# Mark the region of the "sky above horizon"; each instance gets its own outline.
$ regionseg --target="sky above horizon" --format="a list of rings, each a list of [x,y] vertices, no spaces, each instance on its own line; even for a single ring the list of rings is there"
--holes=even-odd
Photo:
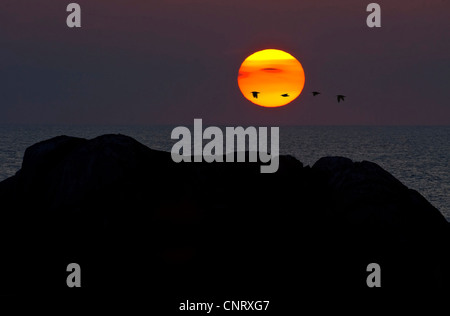
[[[192,124],[194,118],[202,118],[205,124],[244,125],[450,125],[449,79],[450,73],[450,0],[375,1],[381,6],[381,28],[369,28],[366,24],[368,1],[344,0],[305,1],[233,0],[116,0],[76,1],[81,7],[81,28],[68,28],[66,6],[73,1],[43,0],[37,1],[3,0],[0,5],[0,124]],[[237,77],[240,65],[251,53],[268,48],[282,49],[296,57],[304,68],[306,80],[302,94],[290,104],[277,108],[259,107],[244,98],[238,88]],[[347,95],[345,102],[336,103],[336,94]],[[319,97],[313,97],[311,91],[323,92]]]

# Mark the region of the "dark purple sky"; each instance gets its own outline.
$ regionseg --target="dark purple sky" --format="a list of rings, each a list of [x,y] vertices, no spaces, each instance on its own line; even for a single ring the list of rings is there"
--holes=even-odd
[[[449,20],[450,0],[375,1],[382,7],[382,28],[371,29],[366,26],[366,7],[371,1],[341,0],[309,1],[265,0],[77,0],[82,9],[82,29],[69,29],[66,25],[66,7],[72,0],[2,0],[0,6],[0,123],[101,124],[191,124],[194,118],[203,118],[205,124],[336,125],[355,124],[359,125],[450,124],[450,24]],[[291,53],[302,63],[306,76],[305,88],[299,98],[285,107],[271,109],[259,107],[247,101],[237,87],[237,72],[242,61],[253,52],[266,48],[278,48]],[[347,94],[347,100],[339,105],[335,100],[335,94]],[[314,90],[323,91],[319,99],[309,93]]]

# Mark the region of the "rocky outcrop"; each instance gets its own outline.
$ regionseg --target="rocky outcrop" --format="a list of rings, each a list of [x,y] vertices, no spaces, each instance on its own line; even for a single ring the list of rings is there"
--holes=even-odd
[[[22,169],[14,176],[0,183],[1,219],[1,240],[4,251],[2,271],[10,271],[3,283],[13,288],[26,289],[36,284],[49,289],[65,288],[66,268],[68,263],[75,262],[82,266],[84,287],[94,289],[139,290],[159,289],[204,290],[219,292],[252,290],[266,293],[290,291],[292,283],[311,288],[366,288],[367,264],[377,262],[383,269],[383,287],[402,288],[423,286],[447,288],[449,282],[449,226],[444,217],[417,192],[409,189],[382,168],[371,162],[356,162],[340,157],[323,157],[312,167],[306,167],[292,156],[281,156],[279,172],[272,174],[260,174],[260,163],[173,163],[169,153],[150,149],[129,137],[121,135],[104,135],[91,140],[61,136],[31,146],[25,153]]]

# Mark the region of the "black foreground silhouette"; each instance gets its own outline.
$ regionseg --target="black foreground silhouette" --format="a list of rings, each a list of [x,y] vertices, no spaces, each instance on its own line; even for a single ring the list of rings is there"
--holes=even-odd
[[[26,150],[22,167],[16,175],[0,183],[3,291],[54,290],[66,289],[67,265],[73,262],[80,264],[82,271],[82,289],[120,292],[149,291],[161,293],[205,293],[215,294],[262,293],[267,297],[271,295],[296,295],[305,289],[366,289],[367,265],[373,262],[380,264],[382,271],[382,287],[396,289],[449,288],[449,225],[441,213],[414,190],[409,189],[376,164],[367,161],[356,162],[340,157],[324,157],[308,168],[291,156],[280,156],[280,168],[275,174],[260,174],[260,163],[173,163],[170,153],[153,150],[124,135],[104,135],[91,140],[61,136],[35,144]]]

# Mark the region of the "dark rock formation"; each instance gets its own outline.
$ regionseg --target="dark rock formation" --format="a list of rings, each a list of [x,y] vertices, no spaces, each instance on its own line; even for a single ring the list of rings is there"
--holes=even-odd
[[[335,157],[322,158],[312,168],[305,167],[293,157],[281,155],[279,171],[273,174],[260,174],[260,163],[174,163],[168,153],[150,149],[129,137],[121,135],[106,135],[90,140],[61,136],[34,145],[27,149],[21,170],[14,176],[0,183],[2,263],[2,271],[8,271],[2,282],[3,289],[12,290],[35,289],[66,289],[67,264],[75,262],[82,266],[82,288],[98,290],[129,291],[145,290],[220,293],[246,293],[293,294],[293,289],[353,288],[366,289],[367,265],[375,261],[382,267],[382,287],[401,289],[425,287],[448,289],[449,275],[449,226],[444,217],[417,192],[409,189],[376,164]]]

